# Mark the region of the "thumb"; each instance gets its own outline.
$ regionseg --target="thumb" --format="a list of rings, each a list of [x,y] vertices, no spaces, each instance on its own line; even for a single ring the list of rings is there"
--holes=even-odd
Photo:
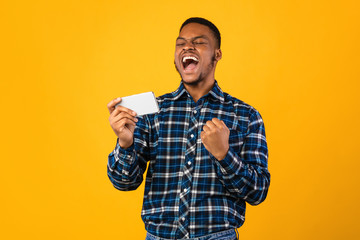
[[[134,133],[135,127],[134,125],[131,125],[127,126],[132,133]]]
[[[203,144],[206,145],[205,143],[206,141],[206,134],[203,130],[200,134],[200,138],[201,138]]]

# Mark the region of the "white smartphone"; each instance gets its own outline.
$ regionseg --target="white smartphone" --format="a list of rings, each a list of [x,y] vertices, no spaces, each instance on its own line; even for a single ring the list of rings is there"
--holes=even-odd
[[[130,109],[136,112],[138,116],[154,113],[158,113],[159,109],[157,101],[153,92],[147,92],[143,93],[124,97],[123,96],[121,102],[116,105],[116,106],[120,105]]]

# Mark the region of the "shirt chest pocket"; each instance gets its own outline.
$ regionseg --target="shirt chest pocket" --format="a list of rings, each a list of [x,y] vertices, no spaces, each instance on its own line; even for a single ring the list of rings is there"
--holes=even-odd
[[[237,130],[231,129],[230,128],[229,145],[235,152],[240,153],[242,149],[243,144],[244,142],[245,134]]]

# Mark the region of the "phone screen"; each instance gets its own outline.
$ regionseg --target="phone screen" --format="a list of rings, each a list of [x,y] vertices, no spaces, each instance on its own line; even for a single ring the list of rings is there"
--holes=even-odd
[[[123,106],[132,110],[136,112],[139,116],[147,114],[155,113],[159,111],[159,109],[157,101],[153,92],[147,92],[143,93],[129,96],[123,97],[120,103],[115,106],[119,105]]]

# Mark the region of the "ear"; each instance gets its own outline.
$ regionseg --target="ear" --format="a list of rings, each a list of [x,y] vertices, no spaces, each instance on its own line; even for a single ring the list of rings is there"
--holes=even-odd
[[[215,52],[215,57],[216,61],[219,61],[222,57],[222,53],[221,49],[216,49]]]

